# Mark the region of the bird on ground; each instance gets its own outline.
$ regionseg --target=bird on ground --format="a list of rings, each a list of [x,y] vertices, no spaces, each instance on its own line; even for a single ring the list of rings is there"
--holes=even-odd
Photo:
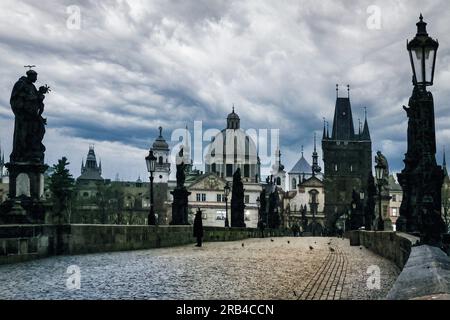
[[[330,247],[329,249],[331,252],[335,252],[335,249]]]
[[[360,247],[360,251],[361,250],[364,248]]]
[[[309,246],[309,249],[312,251],[314,248],[311,246]]]
[[[242,243],[242,247],[245,247],[245,245],[246,244]]]
[[[272,240],[271,238],[271,242],[274,242],[273,238]]]
[[[290,244],[290,241],[287,241],[288,244]]]
[[[331,243],[330,241],[327,245],[329,245],[327,246],[331,245]]]

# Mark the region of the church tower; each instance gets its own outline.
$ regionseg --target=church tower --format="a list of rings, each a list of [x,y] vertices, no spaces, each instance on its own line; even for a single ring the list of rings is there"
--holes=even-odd
[[[271,174],[272,175],[276,185],[282,189],[285,190],[286,186],[286,175],[285,166],[282,164],[281,159],[281,151],[279,147],[278,147],[276,152],[275,163],[272,167]]]
[[[102,175],[102,171],[101,162],[97,164],[96,154],[95,153],[94,146],[90,146],[89,149],[88,156],[87,154],[86,162],[82,161],[81,170],[81,176],[76,180],[79,181],[102,181],[104,180],[101,175]]]
[[[353,190],[366,193],[368,178],[372,171],[372,147],[367,117],[366,115],[363,131],[359,128],[357,134],[355,131],[350,100],[350,86],[347,86],[348,90],[348,97],[339,97],[339,88],[336,84],[336,100],[335,111],[331,136],[324,126],[324,136],[322,142],[324,167],[325,214],[327,227],[329,231],[334,231],[337,220],[348,211],[351,203]]]
[[[159,129],[159,136],[153,144],[152,149],[156,158],[157,158],[156,169],[154,176],[155,176],[155,183],[168,183],[171,171],[171,168],[169,156],[170,150],[168,144],[164,138],[162,133],[163,129],[161,126]]]

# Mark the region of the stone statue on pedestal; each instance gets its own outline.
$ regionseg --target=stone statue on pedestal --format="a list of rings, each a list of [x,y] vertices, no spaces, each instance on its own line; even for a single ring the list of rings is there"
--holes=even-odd
[[[176,161],[177,163],[177,171],[176,175],[177,181],[177,185],[175,189],[171,193],[174,198],[172,206],[172,220],[171,225],[189,225],[188,216],[188,198],[191,194],[184,185],[185,181],[185,165],[183,159],[184,149],[183,151],[183,147],[180,151]]]
[[[44,163],[44,157],[45,147],[42,142],[45,134],[46,119],[42,117],[44,110],[44,103],[45,95],[50,92],[50,88],[46,85],[37,89],[34,84],[37,80],[37,73],[30,68],[35,66],[28,66],[30,70],[16,82],[13,88],[10,100],[11,108],[15,118],[15,123],[13,141],[13,149],[10,159],[10,163],[6,164],[10,175],[10,184],[9,199],[0,206],[0,223],[9,224],[38,223],[43,223],[45,219],[44,205],[42,200],[44,192],[44,172],[49,168]]]

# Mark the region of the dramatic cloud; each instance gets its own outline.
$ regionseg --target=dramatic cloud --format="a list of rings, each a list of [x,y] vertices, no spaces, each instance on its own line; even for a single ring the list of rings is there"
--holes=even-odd
[[[35,64],[39,73],[39,85],[48,83],[54,90],[46,99],[46,116],[49,124],[45,143],[47,147],[47,163],[52,164],[64,155],[71,160],[73,174],[78,175],[82,158],[87,154],[89,144],[95,144],[98,156],[102,158],[105,178],[114,178],[117,172],[121,178],[133,180],[145,175],[144,157],[160,126],[164,128],[167,140],[175,128],[193,127],[193,121],[203,121],[204,128],[224,128],[226,116],[234,103],[244,128],[279,129],[285,165],[289,171],[300,155],[301,145],[305,145],[305,155],[311,155],[314,131],[321,137],[323,117],[332,120],[335,100],[335,83],[341,84],[341,95],[346,95],[345,84],[350,83],[355,127],[367,108],[374,152],[379,149],[386,153],[394,171],[401,171],[403,155],[406,151],[406,116],[402,108],[411,94],[411,73],[406,48],[406,39],[414,37],[419,13],[423,12],[431,36],[440,40],[435,85],[432,89],[436,102],[437,136],[440,161],[442,148],[450,139],[450,115],[447,102],[450,98],[450,12],[446,1],[394,1],[390,0],[370,1],[286,1],[228,1],[211,0],[181,1],[153,0],[59,1],[3,0],[0,4],[0,66],[2,70],[0,81],[0,137],[3,149],[10,153],[13,127],[9,98],[13,84],[24,72],[23,65]],[[72,29],[73,11],[67,9],[76,5],[81,11],[80,30]],[[376,10],[380,10],[380,26],[376,26]]]

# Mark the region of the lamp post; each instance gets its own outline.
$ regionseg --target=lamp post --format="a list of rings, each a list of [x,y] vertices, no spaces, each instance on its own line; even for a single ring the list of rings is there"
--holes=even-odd
[[[426,29],[427,23],[424,22],[422,14],[420,14],[420,20],[417,24],[418,30],[416,36],[413,40],[407,42],[407,49],[409,52],[410,60],[413,73],[413,82],[414,86],[417,86],[422,90],[426,91],[426,86],[432,86],[434,77],[436,58],[436,54],[440,43],[429,37]]]
[[[226,210],[225,227],[228,228],[229,228],[230,224],[229,226],[228,211],[228,197],[230,193],[231,187],[230,189],[229,182],[227,182],[224,188],[225,200],[226,206]]]
[[[258,211],[258,226],[259,224],[262,220],[261,218],[261,214],[260,210],[261,202],[260,197],[257,197],[256,202],[257,207]]]
[[[378,163],[375,167],[376,178],[378,187],[378,191],[379,209],[379,213],[378,226],[377,230],[380,231],[384,231],[384,224],[382,214],[382,190],[384,175],[384,170],[385,168],[379,164]]]
[[[361,191],[360,194],[361,206],[362,222],[362,227],[363,225],[365,230],[365,227],[366,224],[365,219],[365,193]]]
[[[150,150],[149,154],[146,158],[146,162],[148,171],[150,174],[150,211],[148,219],[148,225],[156,225],[156,218],[154,210],[154,200],[153,185],[154,177],[153,175],[156,170],[156,163],[157,159],[154,155],[153,150]]]

